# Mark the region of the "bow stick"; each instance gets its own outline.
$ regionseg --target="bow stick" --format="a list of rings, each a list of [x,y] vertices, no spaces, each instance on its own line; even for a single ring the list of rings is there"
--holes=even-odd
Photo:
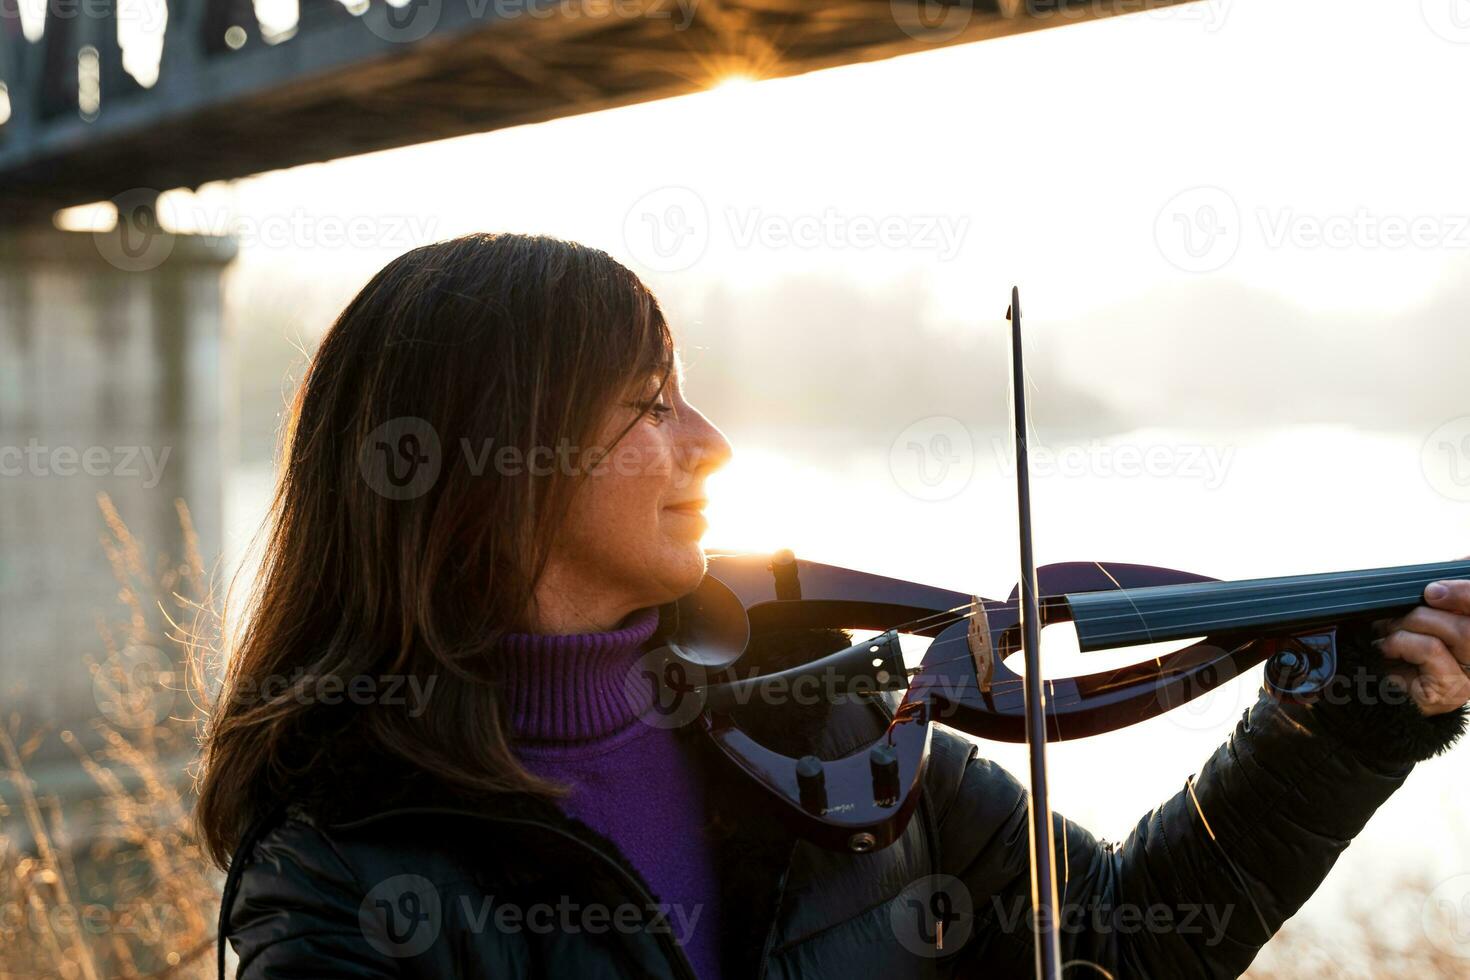
[[[1029,759],[1029,782],[1030,864],[1038,980],[1061,980],[1061,957],[1058,931],[1059,912],[1054,857],[1054,830],[1048,792],[1046,760],[1046,693],[1040,663],[1040,619],[1036,570],[1032,543],[1024,369],[1019,290],[1014,285],[1007,317],[1010,322],[1012,362],[1011,390],[1013,405],[1020,572],[1021,645],[1025,663],[1024,690],[1025,725]]]

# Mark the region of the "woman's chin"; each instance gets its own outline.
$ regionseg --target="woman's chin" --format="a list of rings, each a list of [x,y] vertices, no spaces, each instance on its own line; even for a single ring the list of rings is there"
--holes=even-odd
[[[663,574],[659,577],[666,589],[675,593],[671,598],[677,598],[697,589],[706,571],[707,565],[705,552],[699,539],[689,540],[670,540],[666,552],[667,558],[662,562]]]

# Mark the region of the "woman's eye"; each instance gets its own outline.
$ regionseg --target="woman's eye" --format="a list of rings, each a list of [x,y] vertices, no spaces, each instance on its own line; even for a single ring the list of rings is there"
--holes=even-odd
[[[660,421],[674,413],[673,405],[660,401],[647,401],[640,403],[635,403],[631,405],[641,414],[646,414],[650,416],[656,421]]]

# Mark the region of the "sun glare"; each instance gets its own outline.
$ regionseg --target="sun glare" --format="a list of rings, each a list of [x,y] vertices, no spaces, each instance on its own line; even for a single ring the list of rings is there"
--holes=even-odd
[[[717,80],[711,87],[711,91],[720,92],[727,92],[740,89],[753,84],[756,80],[749,75],[737,73],[725,76]]]

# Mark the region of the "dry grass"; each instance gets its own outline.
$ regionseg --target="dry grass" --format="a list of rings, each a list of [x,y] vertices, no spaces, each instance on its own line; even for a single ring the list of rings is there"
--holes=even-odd
[[[1395,881],[1369,883],[1371,887],[1356,892],[1341,913],[1342,917],[1329,936],[1315,922],[1291,921],[1270,942],[1245,976],[1247,980],[1448,980],[1470,977],[1470,937],[1463,932],[1468,909],[1434,895],[1435,882],[1420,876],[1406,876]]]
[[[118,584],[122,615],[98,623],[102,661],[75,665],[90,669],[99,713],[87,732],[27,730],[18,715],[0,720],[0,811],[0,977],[190,977],[211,975],[219,876],[210,869],[192,831],[185,767],[195,758],[198,724],[203,716],[193,669],[199,625],[208,625],[205,574],[187,509],[178,501],[184,556],[178,562],[161,555],[152,562],[104,494],[98,498],[106,526],[101,542]],[[92,790],[64,803],[55,792],[41,792],[26,770],[42,748],[55,748],[58,739],[90,780]]]

